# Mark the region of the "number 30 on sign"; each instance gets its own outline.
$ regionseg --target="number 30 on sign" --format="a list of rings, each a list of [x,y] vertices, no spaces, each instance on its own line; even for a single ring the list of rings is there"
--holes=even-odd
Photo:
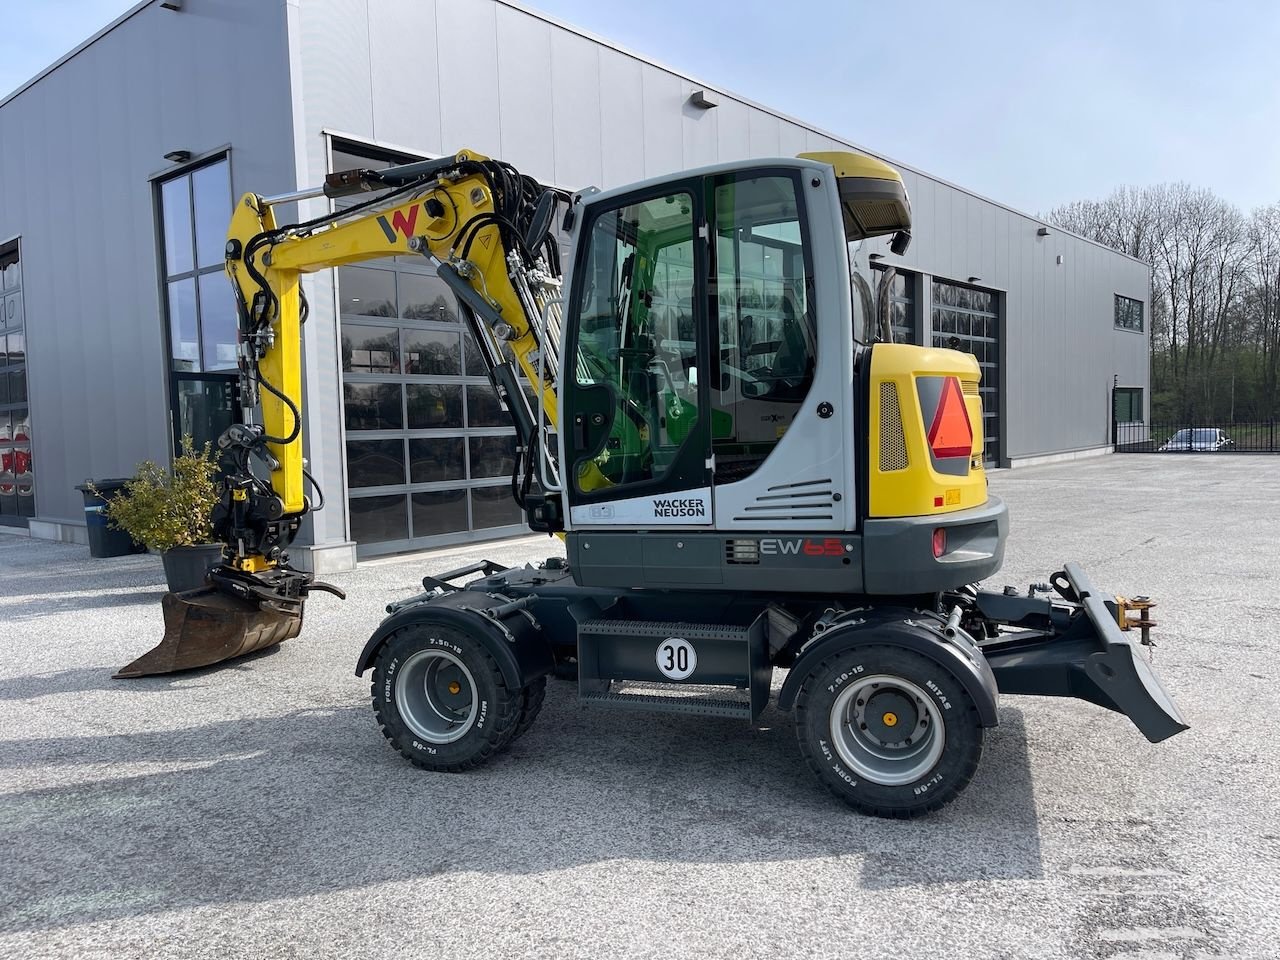
[[[656,655],[656,662],[659,670],[667,678],[673,680],[684,680],[693,674],[697,665],[697,657],[696,650],[688,641],[681,638],[668,638],[659,644]]]

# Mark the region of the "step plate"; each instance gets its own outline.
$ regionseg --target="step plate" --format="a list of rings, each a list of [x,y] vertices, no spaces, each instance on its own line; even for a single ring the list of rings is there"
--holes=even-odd
[[[707,716],[714,716],[748,720],[752,720],[752,711],[749,703],[732,700],[716,699],[704,699],[692,697],[669,697],[642,694],[606,693],[582,691],[579,698],[581,702],[596,706],[628,710]]]
[[[761,610],[750,625],[604,617],[577,620],[579,691],[582,699],[626,709],[653,710],[682,714],[756,718],[768,703],[772,672],[768,660],[766,615]],[[673,669],[661,659],[663,646],[667,640],[681,641],[673,647],[692,647],[687,663]],[[617,682],[649,686],[645,692],[619,692]],[[742,700],[729,699],[736,690],[742,693]]]
[[[578,626],[579,633],[600,636],[642,637],[660,639],[674,636],[692,640],[747,640],[751,628],[717,624],[649,621],[634,619],[610,619],[600,618],[581,622]]]

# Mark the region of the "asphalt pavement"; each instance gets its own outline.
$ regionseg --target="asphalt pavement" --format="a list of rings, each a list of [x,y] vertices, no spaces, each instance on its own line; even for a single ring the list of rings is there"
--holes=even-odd
[[[1152,746],[1124,718],[1079,701],[1005,697],[976,779],[955,803],[923,821],[887,822],[854,815],[819,787],[800,759],[789,717],[769,707],[757,729],[728,719],[596,712],[578,704],[573,685],[553,680],[538,724],[492,765],[462,776],[413,769],[381,737],[353,662],[387,602],[420,591],[420,576],[484,556],[511,564],[558,553],[558,542],[540,536],[369,563],[336,578],[349,600],[315,596],[302,637],[236,664],[165,678],[116,681],[109,674],[160,639],[163,574],[155,556],[91,560],[86,548],[0,534],[0,957],[132,958],[889,957],[1194,959],[1280,958],[1280,703],[1275,621],[1280,614],[1280,457],[1115,456],[992,474],[991,489],[1009,502],[1013,521],[1005,568],[990,585],[1042,581],[1065,560],[1078,560],[1101,589],[1158,599],[1155,665],[1193,729]]]

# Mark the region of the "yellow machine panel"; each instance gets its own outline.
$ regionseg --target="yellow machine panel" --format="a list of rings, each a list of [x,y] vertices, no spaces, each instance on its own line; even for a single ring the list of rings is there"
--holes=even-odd
[[[983,443],[981,402],[979,396],[980,369],[974,356],[951,350],[882,343],[872,347],[869,424],[869,516],[874,517],[925,516],[981,506],[987,499],[987,484],[982,462]]]
[[[290,398],[301,397],[301,349],[298,272],[290,270],[276,278],[275,289],[280,305],[272,320],[275,346],[261,361],[261,377],[279,392]],[[262,422],[267,434],[278,437],[294,437],[289,443],[267,445],[280,466],[271,471],[271,486],[281,498],[286,513],[298,513],[304,508],[302,425],[297,416],[280,397],[264,389],[261,396]],[[274,229],[276,225],[271,210],[261,208],[258,199],[251,194],[243,197],[233,212],[230,234],[251,236],[263,229]],[[239,287],[247,302],[252,300],[252,289],[247,275],[230,270],[229,276]]]

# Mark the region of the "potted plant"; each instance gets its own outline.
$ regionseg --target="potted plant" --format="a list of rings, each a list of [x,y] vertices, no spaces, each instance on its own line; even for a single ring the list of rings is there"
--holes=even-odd
[[[174,458],[171,469],[167,470],[150,460],[142,462],[120,492],[109,500],[106,510],[111,525],[127,532],[133,539],[161,555],[169,589],[175,593],[204,586],[207,570],[221,560],[223,545],[213,542],[212,512],[219,498],[215,479],[217,468],[208,443],[197,452],[189,436],[183,438],[181,454]]]

